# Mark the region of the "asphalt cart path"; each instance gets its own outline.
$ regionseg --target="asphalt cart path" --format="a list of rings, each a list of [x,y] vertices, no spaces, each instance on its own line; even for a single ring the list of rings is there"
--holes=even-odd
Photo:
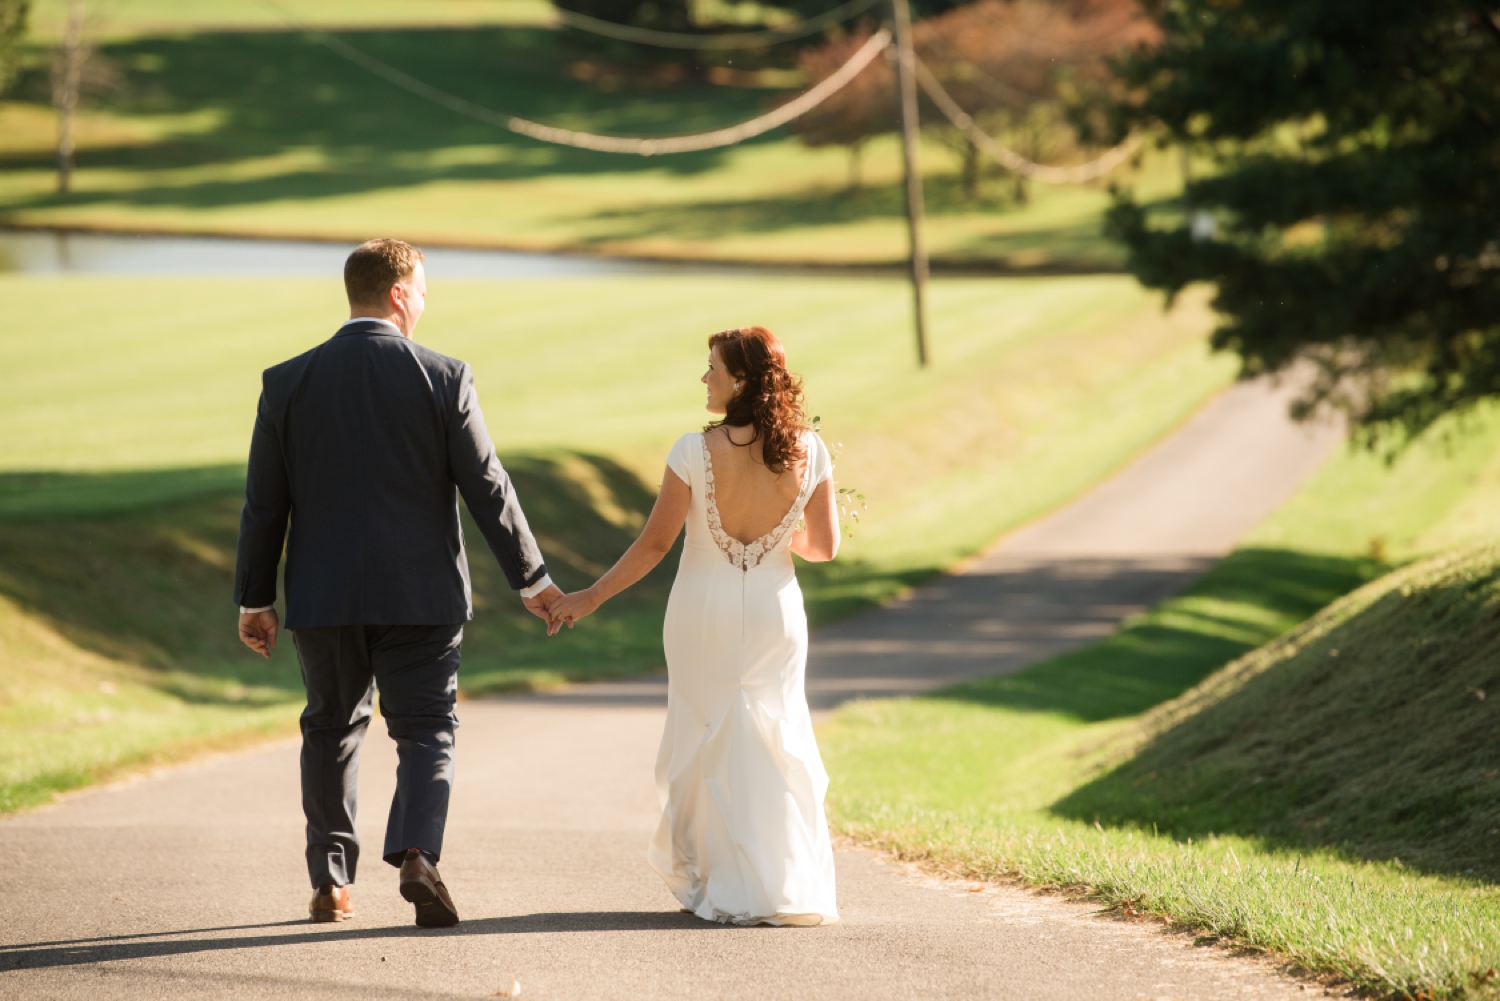
[[[474,998],[494,996],[518,983],[527,999],[757,999],[1207,999],[1308,997],[1308,989],[1270,963],[1193,946],[1190,938],[1094,913],[1092,907],[1011,887],[984,887],[929,878],[858,849],[838,852],[841,923],[817,929],[725,928],[682,914],[643,858],[659,810],[651,776],[663,714],[660,678],[532,697],[462,704],[458,774],[442,870],[464,919],[454,930],[418,930],[397,891],[395,873],[370,852],[352,889],[358,916],[335,926],[307,924],[296,744],[283,742],[68,796],[52,807],[0,822],[0,997],[77,999],[190,998]],[[1301,429],[1284,420],[1285,395],[1256,384],[1228,390],[1173,435],[1076,503],[1008,537],[969,564],[891,605],[815,634],[809,671],[809,698],[823,711],[850,697],[911,694],[975,674],[1011,670],[1106,634],[1124,617],[1181,588],[1294,489],[1340,439],[1336,429]],[[394,751],[375,724],[363,755],[360,832],[366,845],[379,846],[394,775]]]

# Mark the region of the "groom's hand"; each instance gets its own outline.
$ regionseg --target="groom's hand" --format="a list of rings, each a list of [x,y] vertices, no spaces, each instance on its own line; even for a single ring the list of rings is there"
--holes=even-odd
[[[552,585],[531,598],[522,598],[522,602],[530,612],[547,622],[549,635],[554,635],[561,623],[555,623],[550,613],[551,606],[564,595],[556,585]]]
[[[271,649],[275,649],[279,627],[278,615],[273,608],[264,611],[240,614],[238,627],[239,637],[246,646],[269,659]]]

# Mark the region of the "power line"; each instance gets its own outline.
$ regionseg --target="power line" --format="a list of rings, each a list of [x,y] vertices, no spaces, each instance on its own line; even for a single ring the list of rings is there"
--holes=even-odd
[[[874,35],[837,71],[792,101],[766,114],[732,127],[695,135],[645,139],[596,135],[551,127],[513,117],[506,126],[512,130],[542,141],[605,152],[633,154],[647,156],[706,150],[735,144],[777,128],[810,111],[849,83],[890,44],[891,35],[883,29]]]
[[[1039,164],[1007,148],[981,130],[973,120],[946,91],[925,64],[916,61],[917,82],[949,120],[964,133],[974,145],[1011,171],[1026,178],[1047,184],[1076,184],[1094,180],[1110,173],[1134,154],[1141,142],[1141,136],[1136,132],[1096,159],[1074,167],[1056,167]]]
[[[558,7],[555,11],[560,22],[569,27],[618,40],[662,47],[695,50],[726,50],[764,46],[811,35],[858,15],[876,6],[883,0],[849,0],[841,6],[782,29],[707,35],[660,31],[607,21]]]
[[[648,156],[700,151],[733,145],[775,129],[812,110],[847,85],[892,43],[887,28],[876,33],[838,70],[795,99],[766,114],[730,127],[697,134],[660,137],[611,136],[560,128],[486,108],[421,81],[326,32],[303,25],[277,0],[261,0],[262,4],[278,12],[290,26],[354,64],[415,95],[461,115],[544,142],[609,153]],[[1130,157],[1140,145],[1140,136],[1134,135],[1093,161],[1073,167],[1054,167],[1036,163],[1007,148],[982,131],[945,90],[923,62],[915,60],[916,81],[944,114],[979,148],[1008,169],[1024,177],[1048,184],[1079,184],[1106,175]],[[878,0],[856,0],[871,6]]]
[[[872,36],[839,70],[793,100],[770,112],[734,126],[698,134],[661,137],[626,137],[595,134],[555,127],[489,109],[425,83],[330,34],[302,25],[276,0],[260,0],[266,6],[278,11],[287,23],[350,62],[415,95],[461,115],[544,142],[602,152],[648,156],[700,151],[736,144],[779,127],[808,112],[848,84],[890,44],[891,35],[884,29]]]

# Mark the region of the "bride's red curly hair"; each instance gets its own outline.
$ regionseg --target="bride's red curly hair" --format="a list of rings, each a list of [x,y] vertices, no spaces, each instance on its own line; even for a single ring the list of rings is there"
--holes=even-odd
[[[729,402],[724,419],[706,425],[705,431],[724,425],[752,427],[754,434],[745,447],[757,440],[761,440],[763,460],[768,469],[780,475],[791,463],[804,459],[805,451],[802,436],[806,429],[802,379],[787,370],[785,349],[777,337],[765,328],[754,326],[721,331],[710,336],[709,347],[718,350],[720,359],[728,371],[742,386]]]

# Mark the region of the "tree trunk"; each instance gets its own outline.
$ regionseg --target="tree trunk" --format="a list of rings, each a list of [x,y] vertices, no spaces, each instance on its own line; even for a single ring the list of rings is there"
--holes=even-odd
[[[977,200],[979,196],[980,174],[980,150],[971,142],[966,142],[963,153],[962,176],[963,192],[966,200],[971,201]]]
[[[913,42],[908,0],[891,0],[892,22],[896,56],[895,62],[898,106],[901,129],[909,245],[909,260],[913,297],[913,313],[919,366],[925,368],[929,362],[926,321],[926,287],[929,275],[929,264],[923,227],[924,191],[920,162],[920,126],[916,76],[916,57]]]
[[[1022,143],[1021,152],[1029,160],[1034,163],[1038,162],[1040,142],[1038,132],[1034,126],[1025,128],[1023,133],[1020,137]],[[1026,177],[1021,174],[1016,174],[1014,195],[1017,205],[1026,205],[1029,201],[1029,191]]]
[[[863,142],[849,144],[849,178],[848,183],[850,191],[859,191],[862,186],[862,154]]]
[[[82,36],[84,11],[83,0],[69,0],[68,18],[61,55],[61,61],[54,80],[54,101],[58,114],[58,139],[57,150],[58,172],[58,192],[67,193],[71,188],[75,149],[74,120],[78,104],[83,60]]]
[[[1191,161],[1191,155],[1186,145],[1180,145],[1178,149],[1179,155],[1179,164],[1182,182],[1183,195],[1182,200],[1185,208],[1191,208],[1191,202],[1190,189],[1193,181]]]

